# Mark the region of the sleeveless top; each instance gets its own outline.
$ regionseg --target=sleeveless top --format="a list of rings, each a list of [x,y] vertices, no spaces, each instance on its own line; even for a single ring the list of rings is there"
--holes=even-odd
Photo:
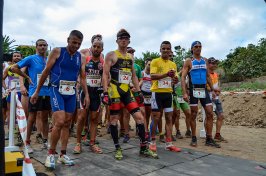
[[[152,82],[150,74],[145,73],[144,69],[142,72],[143,74],[143,80],[141,88],[141,90],[147,92],[151,92],[151,90],[150,90]]]
[[[192,65],[192,67],[188,74],[189,78],[189,87],[194,87],[191,85],[203,85],[205,86],[207,82],[207,66],[205,61],[202,57],[199,61],[197,59],[193,58],[191,59]]]
[[[94,62],[90,56],[86,58],[87,64],[85,65],[86,77],[88,87],[93,89],[97,87],[100,87],[101,85],[102,76],[103,72],[103,64],[104,62],[102,58],[99,59],[101,60]],[[100,85],[95,87],[94,87],[95,85]]]

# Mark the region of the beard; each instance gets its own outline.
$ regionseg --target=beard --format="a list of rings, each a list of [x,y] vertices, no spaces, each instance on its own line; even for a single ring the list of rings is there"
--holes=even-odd
[[[100,56],[102,54],[100,53],[94,53],[92,52],[93,57],[97,57],[96,58]]]

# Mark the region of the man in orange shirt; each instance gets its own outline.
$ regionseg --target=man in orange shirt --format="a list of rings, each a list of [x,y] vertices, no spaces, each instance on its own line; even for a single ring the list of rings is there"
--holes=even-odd
[[[217,68],[218,62],[219,61],[212,57],[208,59],[209,67],[209,72],[210,76],[216,96],[215,98],[212,98],[213,106],[214,107],[213,110],[215,113],[217,117],[216,126],[216,133],[214,139],[217,142],[227,142],[221,135],[220,133],[223,122],[224,117],[223,112],[222,104],[219,97],[221,90],[219,86],[219,75],[215,71]]]

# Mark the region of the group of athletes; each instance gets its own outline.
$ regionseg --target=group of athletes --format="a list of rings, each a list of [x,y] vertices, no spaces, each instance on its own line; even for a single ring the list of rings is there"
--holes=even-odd
[[[77,30],[71,31],[67,40],[67,46],[54,48],[47,57],[48,43],[43,39],[37,39],[36,44],[36,54],[22,59],[21,52],[13,52],[12,62],[3,64],[3,84],[2,91],[4,95],[1,100],[7,104],[2,107],[4,119],[9,119],[11,81],[19,82],[21,91],[17,93],[21,100],[27,119],[27,128],[26,147],[29,153],[33,153],[31,146],[31,136],[33,128],[37,127],[37,139],[43,144],[43,148],[49,151],[44,165],[49,168],[55,168],[55,157],[57,144],[60,138],[61,144],[61,151],[56,162],[74,166],[73,160],[67,156],[66,151],[71,127],[75,117],[77,141],[72,153],[78,154],[82,153],[81,143],[84,139],[84,144],[89,146],[92,152],[100,154],[102,150],[97,140],[97,124],[102,120],[102,114],[104,107],[108,130],[111,135],[116,150],[114,156],[118,161],[124,157],[119,141],[119,136],[123,136],[123,142],[127,143],[130,139],[129,132],[131,127],[129,123],[131,115],[135,121],[136,134],[140,141],[140,155],[145,157],[158,158],[156,143],[156,137],[158,129],[160,142],[165,142],[165,149],[174,152],[181,152],[180,148],[176,147],[172,142],[183,137],[179,129],[180,109],[185,113],[187,130],[185,136],[191,139],[190,146],[197,147],[196,126],[196,118],[198,111],[199,100],[206,113],[206,140],[205,145],[221,148],[217,141],[226,141],[220,134],[223,118],[223,110],[219,99],[220,89],[218,85],[218,75],[215,71],[218,61],[214,58],[207,59],[201,56],[201,42],[197,41],[193,42],[191,46],[192,57],[185,60],[183,67],[178,71],[177,67],[173,60],[173,54],[170,41],[163,41],[160,46],[161,57],[155,59],[147,58],[145,62],[145,67],[143,71],[134,61],[134,49],[129,46],[131,37],[128,31],[122,29],[117,32],[116,42],[118,46],[117,50],[108,52],[104,58],[102,53],[104,46],[102,36],[98,34],[93,36],[91,40],[91,47],[78,51],[83,41],[83,34]],[[216,132],[214,138],[212,137],[213,119],[213,111],[217,114]],[[48,146],[48,139],[49,125],[48,116],[52,117],[52,127]],[[165,133],[162,132],[162,118],[164,114],[165,120]],[[81,139],[84,130],[87,134],[85,138]],[[173,125],[176,129],[177,134],[173,135]]]

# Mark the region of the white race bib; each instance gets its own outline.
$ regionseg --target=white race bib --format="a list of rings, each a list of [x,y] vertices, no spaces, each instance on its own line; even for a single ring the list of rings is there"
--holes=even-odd
[[[76,81],[70,81],[60,80],[59,90],[60,94],[65,95],[75,95],[75,87]]]
[[[147,96],[144,96],[144,104],[151,104],[151,94],[149,97],[149,95],[145,95]]]
[[[132,78],[132,73],[128,71],[119,70],[119,75],[118,82],[120,83],[129,84]]]
[[[179,103],[185,103],[184,99],[182,98],[184,97],[177,97],[178,104]]]
[[[193,96],[196,98],[206,98],[205,88],[194,88],[193,91]]]
[[[172,79],[168,77],[158,80],[158,88],[171,88],[172,86],[171,82],[172,84]]]
[[[48,86],[49,84],[49,77],[47,77],[43,85],[44,86]],[[37,74],[37,84],[39,84],[39,79],[40,81],[41,74]]]
[[[101,77],[98,75],[87,75],[86,79],[87,81],[87,85],[91,87],[100,87],[101,85]]]

